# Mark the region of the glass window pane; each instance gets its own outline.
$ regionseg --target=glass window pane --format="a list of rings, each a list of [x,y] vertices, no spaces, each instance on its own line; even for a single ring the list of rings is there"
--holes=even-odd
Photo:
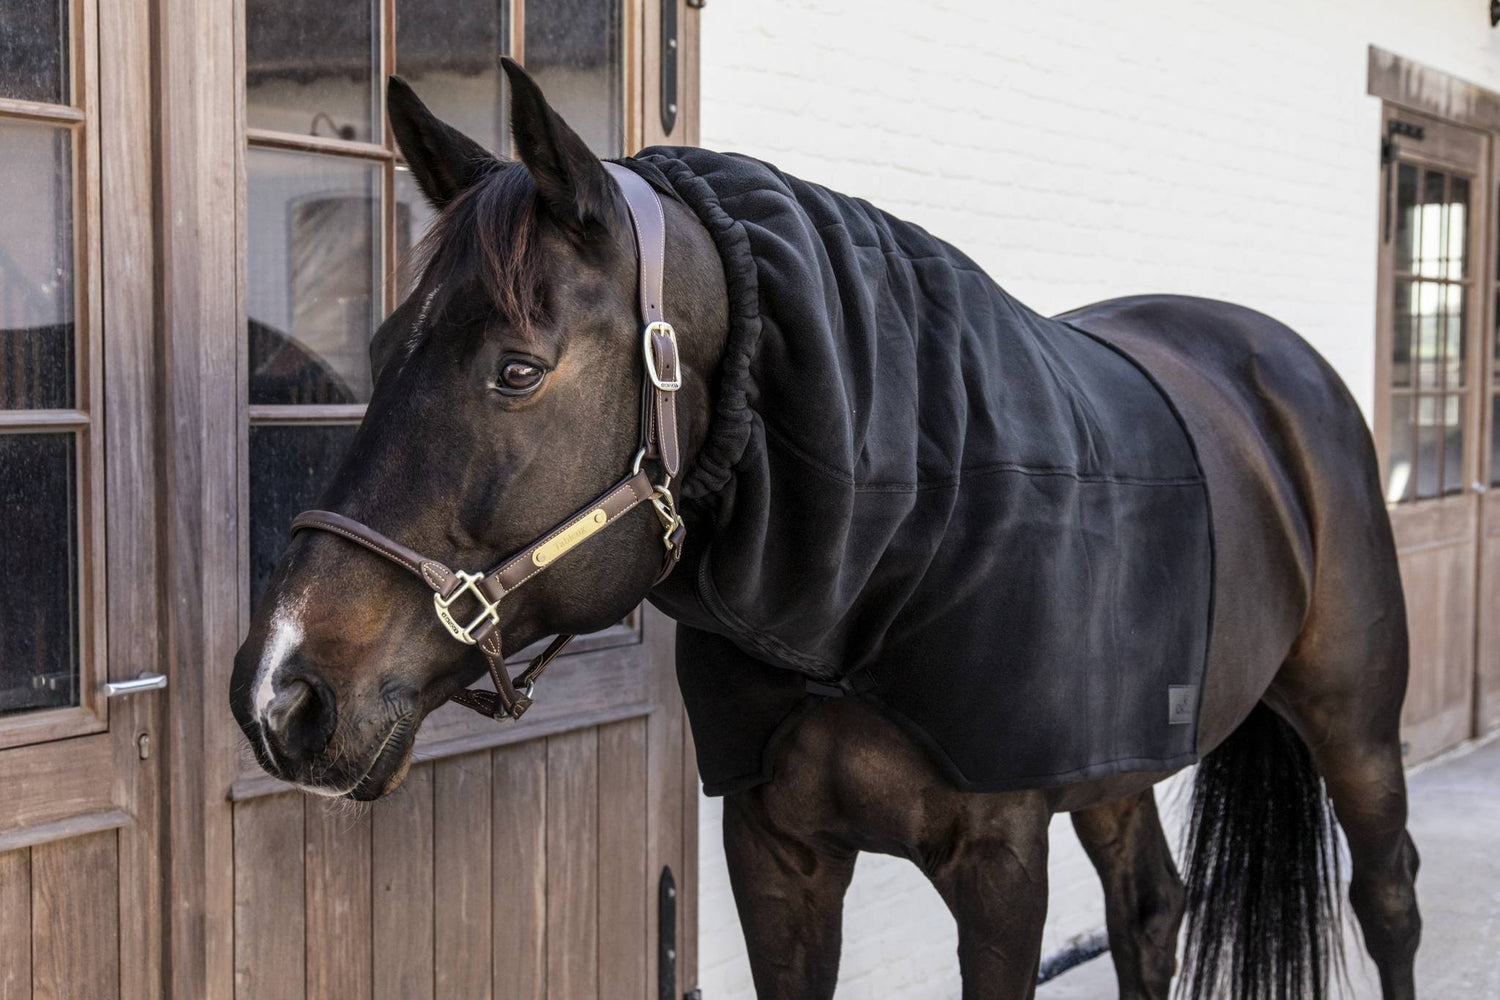
[[[1443,487],[1443,494],[1461,493],[1465,489],[1463,462],[1464,422],[1466,399],[1461,396],[1448,396],[1443,401],[1444,428]]]
[[[1444,344],[1443,377],[1448,388],[1461,387],[1466,383],[1465,360],[1467,304],[1464,285],[1459,284],[1440,285],[1444,302],[1442,308],[1442,319],[1446,329]]]
[[[1468,179],[1456,175],[1451,178],[1449,196],[1446,255],[1448,263],[1447,277],[1455,281],[1467,276],[1470,270],[1467,258],[1469,207],[1469,196],[1470,188]]]
[[[68,0],[5,0],[0,6],[0,97],[56,104],[67,104],[70,100],[68,42]]]
[[[624,153],[620,0],[551,0],[526,6],[524,26],[525,66],[557,111],[599,156],[608,157]]]
[[[247,125],[296,134],[379,142],[382,134],[375,120],[378,65],[377,0],[321,0],[315,7],[289,0],[246,0],[245,19]]]
[[[299,512],[314,507],[352,440],[357,424],[333,425],[252,425],[249,434],[249,524],[251,608],[258,602],[287,543],[291,522]]]
[[[74,398],[74,315],[71,133],[51,126],[4,122],[0,124],[0,173],[5,179],[5,201],[0,229],[0,409],[71,408]]]
[[[1412,164],[1400,163],[1398,167],[1396,186],[1396,216],[1394,250],[1395,258],[1394,265],[1397,272],[1412,272],[1418,228],[1418,220],[1416,202],[1418,171]]]
[[[1492,485],[1500,485],[1500,394],[1495,394],[1491,400],[1491,435],[1489,480]]]
[[[1394,396],[1391,401],[1392,406],[1389,433],[1386,498],[1388,502],[1397,502],[1409,499],[1412,495],[1414,483],[1413,471],[1413,455],[1412,398],[1407,396]]]
[[[404,168],[398,168],[395,173],[396,253],[398,272],[402,281],[401,294],[407,294],[414,285],[418,276],[413,271],[410,251],[423,238],[436,215],[423,195],[410,172]]]
[[[0,716],[31,710],[76,705],[79,701],[79,662],[78,658],[75,445],[72,434],[0,433],[0,552],[5,553],[6,571],[0,575]]]
[[[1445,210],[1447,179],[1446,175],[1437,171],[1425,171],[1423,177],[1418,233],[1416,271],[1421,277],[1443,277],[1445,272],[1443,258],[1447,244],[1446,226],[1447,214]]]
[[[251,404],[352,403],[368,401],[371,384],[367,345],[381,316],[380,165],[338,157],[250,149],[247,167],[250,395]]]
[[[1442,311],[1444,301],[1441,285],[1435,282],[1420,281],[1415,283],[1416,300],[1413,316],[1418,387],[1424,389],[1437,389],[1439,385],[1443,330]]]
[[[475,3],[462,0],[398,0],[396,15],[397,41],[397,72],[410,83],[430,110],[492,152],[503,153],[508,143],[508,120],[502,97],[503,72],[499,59],[509,51],[509,5],[507,0],[484,0]],[[532,9],[549,6],[537,3]]]
[[[1417,398],[1417,429],[1416,495],[1419,500],[1438,496],[1441,485],[1442,447],[1442,422],[1436,397],[1426,396]]]
[[[1391,328],[1393,329],[1391,382],[1392,386],[1406,388],[1411,387],[1411,355],[1413,320],[1413,300],[1411,282],[1405,279],[1395,279]]]

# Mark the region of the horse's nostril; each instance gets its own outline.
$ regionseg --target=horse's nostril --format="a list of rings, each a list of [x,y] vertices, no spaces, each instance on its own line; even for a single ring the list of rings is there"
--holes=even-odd
[[[322,681],[297,678],[286,682],[266,709],[265,721],[268,731],[290,757],[296,758],[319,752],[325,748],[333,733],[336,718],[333,694]]]

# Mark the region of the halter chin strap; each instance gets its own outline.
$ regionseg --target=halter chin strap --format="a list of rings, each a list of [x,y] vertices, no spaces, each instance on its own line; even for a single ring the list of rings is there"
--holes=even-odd
[[[330,511],[308,510],[295,517],[290,531],[319,530],[338,535],[377,554],[419,577],[432,589],[436,617],[455,639],[480,648],[496,691],[469,689],[453,694],[452,700],[494,719],[519,718],[531,705],[535,682],[573,636],[560,634],[513,680],[505,667],[498,612],[500,601],[576,547],[644,502],[650,502],[663,527],[664,560],[657,584],[666,578],[679,562],[686,531],[669,486],[681,467],[674,394],[682,383],[675,330],[665,321],[662,308],[666,221],[658,195],[639,175],[614,163],[603,164],[621,188],[631,218],[639,259],[643,367],[640,443],[625,477],[538,539],[484,573],[468,573],[421,554],[355,520]],[[641,465],[648,458],[660,466],[663,481],[655,484]],[[478,611],[465,624],[462,604]]]

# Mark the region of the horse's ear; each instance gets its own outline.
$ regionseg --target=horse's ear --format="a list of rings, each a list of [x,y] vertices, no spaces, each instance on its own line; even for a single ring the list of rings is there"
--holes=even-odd
[[[554,219],[568,229],[581,235],[596,227],[608,227],[613,217],[613,187],[601,162],[580,138],[548,104],[537,85],[521,66],[508,58],[501,58],[511,86],[511,128],[517,153],[533,177],[545,204]]]
[[[435,208],[441,210],[458,195],[499,166],[499,161],[480,145],[436,117],[402,78],[393,75],[388,81],[387,106],[391,125],[398,144],[420,189]]]

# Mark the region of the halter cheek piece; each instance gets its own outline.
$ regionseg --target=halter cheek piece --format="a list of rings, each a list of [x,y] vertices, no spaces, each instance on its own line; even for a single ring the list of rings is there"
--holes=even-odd
[[[319,530],[338,535],[385,558],[418,576],[433,590],[434,609],[440,622],[455,639],[481,649],[496,691],[469,689],[454,693],[452,700],[494,719],[518,718],[530,707],[536,679],[574,636],[560,635],[513,680],[504,665],[498,610],[501,600],[577,546],[643,503],[649,501],[662,524],[665,553],[658,584],[672,572],[681,556],[686,531],[669,486],[681,469],[674,395],[682,383],[675,331],[662,315],[665,221],[658,194],[639,175],[614,163],[603,164],[621,187],[631,219],[638,249],[643,367],[640,445],[624,478],[537,540],[482,574],[456,570],[410,549],[359,522],[331,511],[305,510],[294,519],[291,531]],[[641,464],[648,459],[658,462],[664,479],[655,485]],[[478,612],[464,625],[460,601],[472,600]]]

